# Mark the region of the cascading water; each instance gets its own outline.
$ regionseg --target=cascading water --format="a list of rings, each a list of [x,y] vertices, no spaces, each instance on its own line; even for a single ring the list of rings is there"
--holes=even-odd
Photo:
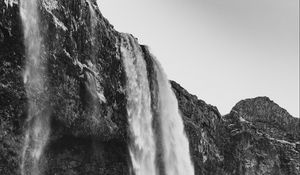
[[[50,132],[50,117],[51,111],[48,105],[49,99],[47,93],[47,85],[45,80],[46,66],[42,53],[42,37],[40,33],[39,25],[38,0],[20,0],[20,12],[23,25],[26,53],[26,69],[24,73],[24,81],[29,104],[28,109],[27,129],[25,135],[24,145],[22,154],[21,175],[37,175],[42,173],[40,164],[44,149],[47,143]],[[155,135],[153,131],[153,118],[151,106],[151,97],[145,60],[141,47],[131,35],[122,34],[122,38],[120,50],[127,78],[127,108],[128,118],[132,140],[129,149],[135,175],[154,175],[159,174],[155,163],[156,159],[156,152]],[[193,166],[190,159],[188,141],[184,133],[184,128],[182,119],[179,114],[177,101],[166,76],[158,62],[153,59],[156,76],[158,89],[158,120],[160,124],[160,134],[162,145],[164,170],[166,175],[194,175]],[[99,75],[92,66],[96,58],[93,52],[90,60],[86,61],[90,72],[86,74],[87,80],[87,86],[93,97],[93,103],[96,103],[100,99],[105,99],[99,93],[97,82],[93,77]],[[90,9],[91,17],[91,36],[95,38],[96,16],[91,0],[87,0]],[[97,113],[97,106],[93,105],[92,115]],[[92,50],[98,44],[92,39]]]
[[[92,26],[92,30],[94,30],[96,25],[97,19],[97,17],[95,11],[93,7],[93,5],[91,1],[92,0],[87,0],[87,4],[88,3],[91,15],[91,19],[90,19]]]
[[[141,49],[137,42],[132,36],[126,35],[124,34],[122,39],[126,40],[121,42],[121,54],[123,61],[124,66],[127,77],[127,110],[129,118],[130,129],[133,140],[129,147],[131,158],[133,165],[135,175],[155,175],[157,172],[155,164],[155,141],[152,126],[151,99],[148,80],[147,75],[146,66]]]
[[[96,26],[97,22],[97,18],[95,10],[91,1],[92,0],[87,0],[87,2],[89,7],[91,18],[90,16],[91,30],[91,40],[93,47],[95,44],[96,37],[95,34]],[[95,53],[92,54],[95,55]]]
[[[161,128],[161,137],[163,148],[164,161],[165,171],[166,175],[194,175],[194,169],[190,158],[189,149],[189,145],[188,140],[184,132],[184,127],[183,122],[178,110],[178,103],[175,95],[171,88],[171,86],[167,77],[158,61],[153,58],[154,63],[154,67],[156,74],[159,94],[158,95],[159,116],[159,120]]]
[[[40,170],[39,165],[41,156],[47,142],[50,131],[49,126],[49,122],[50,110],[47,104],[48,98],[46,91],[45,80],[44,74],[45,70],[41,56],[41,52],[42,38],[40,34],[39,24],[38,1],[36,0],[20,0],[20,12],[23,26],[24,38],[24,42],[26,54],[26,66],[24,74],[24,84],[25,84],[28,101],[28,114],[27,125],[22,155],[21,170],[21,175],[28,175],[26,174],[35,175],[40,174]]]

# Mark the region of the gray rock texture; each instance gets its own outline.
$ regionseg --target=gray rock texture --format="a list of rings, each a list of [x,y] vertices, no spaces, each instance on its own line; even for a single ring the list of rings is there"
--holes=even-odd
[[[122,37],[102,15],[97,6],[95,0],[91,0],[92,12],[86,0],[39,0],[41,34],[43,38],[43,49],[42,60],[47,63],[46,79],[51,111],[51,134],[40,164],[45,174],[68,175],[82,174],[87,175],[105,174],[110,175],[126,175],[130,173],[132,167],[128,150],[129,139],[126,106],[126,96],[125,92],[126,78],[124,69],[120,57],[119,42]],[[190,94],[176,82],[170,81],[171,85],[178,100],[180,111],[184,120],[185,128],[190,144],[190,151],[196,175],[300,175],[300,119],[292,117],[288,112],[266,97],[260,97],[243,100],[237,103],[229,114],[221,116],[216,107],[210,105]],[[15,175],[20,174],[21,155],[24,138],[24,131],[31,125],[26,122],[28,105],[23,77],[26,61],[21,18],[19,12],[19,5],[17,0],[0,0],[0,175]],[[155,119],[157,90],[152,57],[145,46],[141,46],[146,61],[152,99],[152,108]],[[160,159],[163,153],[157,152],[159,170],[163,169]],[[158,128],[159,123],[154,121],[154,128]],[[157,147],[162,146],[157,142]]]

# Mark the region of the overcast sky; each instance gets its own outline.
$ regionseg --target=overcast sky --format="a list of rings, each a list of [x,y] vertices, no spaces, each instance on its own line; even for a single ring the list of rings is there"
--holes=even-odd
[[[299,117],[299,0],[98,0],[98,4],[102,13],[118,31],[130,33],[137,37],[140,43],[148,45],[153,53],[162,64],[170,79],[175,80],[190,92],[210,104],[217,106],[222,114],[229,113],[231,109],[239,100],[259,96],[267,96],[291,113],[294,117]]]

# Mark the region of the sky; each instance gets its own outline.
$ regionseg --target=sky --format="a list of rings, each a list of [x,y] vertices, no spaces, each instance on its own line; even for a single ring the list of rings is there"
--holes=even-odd
[[[151,51],[161,63],[170,79],[175,80],[191,93],[196,95],[207,103],[217,106],[221,114],[227,114],[239,100],[261,96],[267,96],[294,116],[299,118],[299,0],[125,0],[97,0],[102,13],[118,31],[132,34],[138,38],[140,43],[149,46]]]

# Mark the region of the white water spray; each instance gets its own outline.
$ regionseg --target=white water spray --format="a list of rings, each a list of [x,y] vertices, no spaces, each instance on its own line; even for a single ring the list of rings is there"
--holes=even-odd
[[[45,91],[45,83],[44,78],[45,68],[41,60],[41,52],[42,38],[40,34],[39,23],[38,0],[20,0],[20,12],[23,26],[24,38],[24,42],[26,54],[26,66],[24,74],[24,82],[26,89],[29,107],[28,109],[27,130],[26,130],[24,143],[22,155],[21,170],[21,175],[36,175],[40,174],[39,162],[44,149],[47,142],[50,131],[49,126],[49,119],[50,111],[47,104],[48,100],[48,97]]]
[[[131,158],[133,165],[135,175],[156,175],[157,172],[155,164],[155,141],[152,126],[151,99],[145,61],[143,58],[143,54],[140,47],[135,39],[131,36],[123,34],[123,39],[126,41],[122,41],[121,46],[121,51],[123,62],[127,77],[127,96],[128,94],[127,103],[127,110],[129,119],[130,129],[132,137],[132,142],[129,147]]]
[[[90,19],[92,26],[93,29],[96,25],[97,21],[96,11],[95,13],[95,11],[92,3],[91,0],[87,0],[87,4],[88,3],[91,15],[91,19]]]
[[[156,73],[159,92],[158,98],[159,107],[160,123],[162,135],[162,140],[164,160],[166,175],[194,175],[194,169],[190,158],[189,149],[189,143],[187,138],[184,132],[184,128],[183,121],[179,113],[178,108],[178,103],[175,95],[171,88],[169,81],[160,64],[153,57],[154,64],[154,68]]]
[[[96,30],[97,20],[97,16],[95,10],[93,6],[93,2],[92,4],[91,0],[87,0],[88,5],[89,7],[90,13],[91,17],[90,15],[91,31],[91,41],[93,46],[95,46],[96,38],[96,34],[95,36]],[[92,53],[92,55],[95,55],[95,53]]]

